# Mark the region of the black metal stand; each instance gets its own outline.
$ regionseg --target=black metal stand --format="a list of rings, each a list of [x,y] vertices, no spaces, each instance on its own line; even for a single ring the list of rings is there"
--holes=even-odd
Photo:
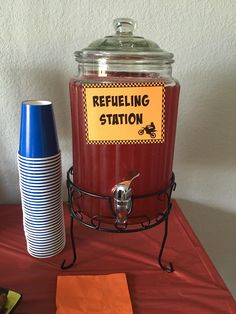
[[[163,190],[149,194],[139,195],[133,195],[132,200],[134,203],[136,199],[143,199],[153,197],[157,197],[157,200],[162,203],[163,210],[155,219],[151,219],[147,216],[130,216],[130,222],[121,225],[117,224],[115,215],[112,206],[113,202],[113,198],[109,196],[92,193],[84,190],[74,185],[71,178],[73,175],[73,166],[67,172],[68,206],[71,216],[70,225],[70,234],[73,253],[73,261],[66,266],[66,260],[62,261],[61,268],[62,270],[68,269],[75,264],[77,257],[74,236],[74,231],[73,224],[75,219],[82,224],[90,228],[100,231],[118,233],[126,233],[146,230],[158,225],[163,222],[165,222],[164,234],[158,257],[158,262],[163,271],[170,273],[174,271],[173,265],[170,261],[166,267],[162,261],[162,257],[168,234],[168,219],[172,207],[171,196],[176,187],[174,172],[172,176],[170,184],[166,190]],[[73,196],[76,192],[78,198],[86,196],[105,200],[108,204],[111,214],[110,216],[96,215],[92,217],[89,217],[85,215],[79,205],[77,203],[77,208],[74,208]]]

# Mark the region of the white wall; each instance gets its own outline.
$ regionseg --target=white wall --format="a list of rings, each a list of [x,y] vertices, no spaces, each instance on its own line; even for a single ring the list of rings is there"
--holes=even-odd
[[[86,0],[62,0],[58,1],[30,0],[5,0],[0,3],[0,157],[0,203],[20,203],[16,158],[19,134],[19,126],[20,104],[22,100],[35,98],[50,99],[54,102],[58,132],[63,158],[64,175],[71,164],[71,139],[68,85],[69,78],[76,72],[77,67],[72,53],[86,46],[96,38],[113,33],[112,20],[117,17],[132,17],[138,21],[138,34],[158,42],[161,47],[175,53],[174,76],[179,79],[182,88],[181,92],[174,168],[178,184],[178,188],[175,194],[181,206],[218,269],[236,296],[236,238],[235,234],[236,218],[235,196],[236,192],[236,125],[235,121],[236,77],[236,2],[232,0]]]

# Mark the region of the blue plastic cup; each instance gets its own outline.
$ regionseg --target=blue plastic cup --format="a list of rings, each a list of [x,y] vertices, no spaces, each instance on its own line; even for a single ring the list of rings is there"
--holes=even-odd
[[[59,153],[59,148],[56,128],[53,109],[52,103],[50,101],[38,100],[28,100],[22,102],[21,109],[20,139],[19,148],[19,154],[24,157],[31,158],[46,158],[55,155]]]

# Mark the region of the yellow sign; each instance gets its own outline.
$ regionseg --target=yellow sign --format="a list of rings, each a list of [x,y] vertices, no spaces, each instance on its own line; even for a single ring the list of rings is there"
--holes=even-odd
[[[165,88],[163,82],[149,82],[147,83],[121,83],[83,84],[83,94],[86,134],[86,140],[88,144],[124,144],[147,143],[164,143],[165,105]]]

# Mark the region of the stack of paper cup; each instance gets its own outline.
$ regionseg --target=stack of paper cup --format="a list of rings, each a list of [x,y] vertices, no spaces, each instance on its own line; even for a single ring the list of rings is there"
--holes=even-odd
[[[61,155],[59,149],[53,112],[52,103],[48,101],[35,100],[23,102],[21,108],[20,142],[18,156],[18,164],[23,214],[23,223],[28,253],[36,258],[45,258],[53,256],[59,253],[65,247],[65,232],[62,200],[61,187],[62,174],[61,173]]]

